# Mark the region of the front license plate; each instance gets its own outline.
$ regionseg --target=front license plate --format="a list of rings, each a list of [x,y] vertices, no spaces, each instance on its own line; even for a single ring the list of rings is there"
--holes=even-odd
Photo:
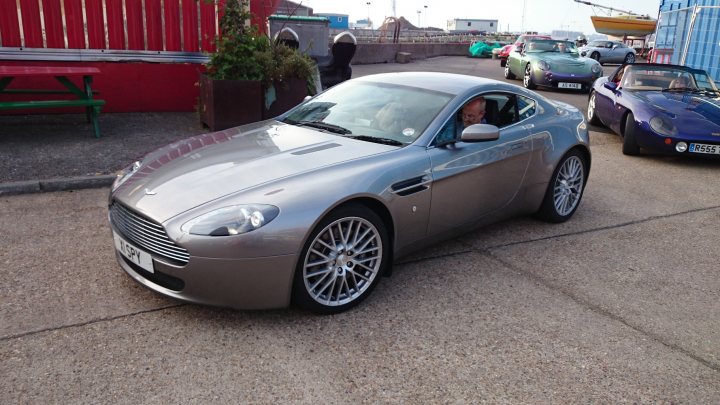
[[[583,86],[579,83],[573,83],[563,82],[559,82],[558,85],[559,88],[577,89],[581,89],[582,87]]]
[[[113,231],[114,244],[116,248],[124,257],[149,272],[154,274],[154,268],[152,259],[149,253],[146,252],[135,246]]]
[[[720,146],[718,145],[701,144],[691,143],[689,147],[689,152],[697,153],[712,154],[720,154]]]

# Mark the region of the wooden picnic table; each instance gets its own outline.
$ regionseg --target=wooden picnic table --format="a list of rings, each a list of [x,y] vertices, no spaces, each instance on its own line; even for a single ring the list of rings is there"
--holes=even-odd
[[[93,91],[91,87],[93,76],[100,74],[100,70],[93,67],[56,67],[34,66],[0,66],[0,94],[25,94],[36,95],[59,94],[73,94],[76,99],[52,100],[9,101],[0,101],[0,110],[7,109],[21,109],[71,107],[85,107],[87,120],[93,125],[95,137],[99,138],[100,134],[98,122],[98,116],[105,101],[93,98]],[[8,89],[9,84],[17,77],[53,77],[66,89]],[[72,77],[82,77],[82,88],[78,87],[70,78]]]

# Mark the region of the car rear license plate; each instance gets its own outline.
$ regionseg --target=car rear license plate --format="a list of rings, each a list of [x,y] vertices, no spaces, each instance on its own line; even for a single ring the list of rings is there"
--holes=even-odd
[[[113,238],[116,249],[126,258],[130,261],[149,272],[154,274],[154,268],[152,259],[149,253],[142,250],[126,240],[122,237],[113,231]]]
[[[691,143],[689,147],[689,152],[697,153],[712,154],[720,154],[720,145],[716,145],[702,144]]]
[[[559,88],[577,89],[581,89],[582,87],[583,86],[579,83],[573,83],[563,82],[559,82],[558,85]]]

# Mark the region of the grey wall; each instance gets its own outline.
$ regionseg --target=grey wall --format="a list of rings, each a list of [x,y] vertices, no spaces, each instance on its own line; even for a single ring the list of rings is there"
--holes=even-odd
[[[395,62],[397,52],[407,52],[411,54],[412,59],[424,59],[437,56],[463,56],[468,54],[469,44],[461,44],[455,43],[451,44],[427,43],[403,44],[379,43],[358,43],[355,55],[351,64],[366,64]]]

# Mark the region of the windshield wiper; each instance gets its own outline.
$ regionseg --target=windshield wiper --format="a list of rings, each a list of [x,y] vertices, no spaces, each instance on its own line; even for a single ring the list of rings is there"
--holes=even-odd
[[[661,90],[664,92],[679,92],[694,91],[699,90],[695,88],[683,87],[677,87],[675,88],[668,88]]]
[[[393,139],[387,138],[377,137],[365,135],[355,135],[351,136],[346,136],[346,137],[354,139],[372,142],[388,145],[397,146],[402,146],[406,144],[404,143]]]
[[[352,131],[340,126],[335,125],[319,121],[297,121],[288,119],[285,122],[292,125],[305,126],[323,130],[338,134],[344,135],[348,134],[352,134]]]

